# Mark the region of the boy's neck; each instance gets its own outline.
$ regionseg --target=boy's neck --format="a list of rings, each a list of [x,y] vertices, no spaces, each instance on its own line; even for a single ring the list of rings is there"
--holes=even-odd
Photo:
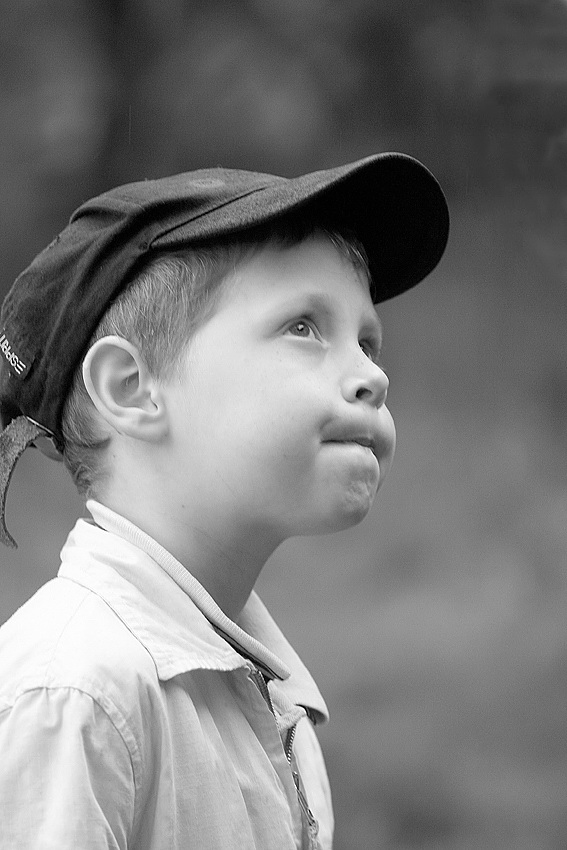
[[[152,505],[152,510],[147,512],[131,501],[125,503],[109,496],[98,498],[102,503],[131,522],[154,539],[177,559],[206,590],[225,614],[233,621],[237,621],[254,587],[262,568],[279,543],[260,529],[231,527],[228,523],[189,523],[186,518],[176,517],[172,511],[163,512],[158,504]]]

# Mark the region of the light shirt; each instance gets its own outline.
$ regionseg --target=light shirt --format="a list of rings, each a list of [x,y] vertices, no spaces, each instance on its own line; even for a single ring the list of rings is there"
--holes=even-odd
[[[332,848],[333,820],[328,778],[311,718],[318,723],[328,719],[327,708],[313,680],[254,592],[236,624],[228,619],[205,590],[175,558],[141,530],[97,502],[86,503],[95,521],[79,520],[63,548],[58,576],[46,584],[0,628],[0,847],[4,850],[127,850],[293,850],[310,847]],[[318,823],[318,839],[302,811],[303,794]],[[292,773],[301,775],[300,795]]]

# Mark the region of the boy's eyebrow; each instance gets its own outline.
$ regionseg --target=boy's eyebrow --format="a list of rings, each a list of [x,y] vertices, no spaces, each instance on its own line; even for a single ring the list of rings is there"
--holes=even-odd
[[[315,311],[322,314],[326,317],[332,317],[335,312],[332,300],[329,296],[324,293],[315,293],[302,293],[291,301],[290,306],[296,305],[307,312],[311,311]]]

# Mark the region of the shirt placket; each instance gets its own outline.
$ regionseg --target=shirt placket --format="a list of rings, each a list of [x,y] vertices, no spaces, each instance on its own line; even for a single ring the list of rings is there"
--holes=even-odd
[[[309,806],[293,749],[293,744],[297,728],[296,724],[286,730],[285,741],[282,741],[286,758],[288,762],[297,794],[302,824],[302,850],[321,850],[318,838],[318,823]],[[254,667],[251,675],[267,705],[277,722],[277,715],[269,692],[267,678],[258,668]]]

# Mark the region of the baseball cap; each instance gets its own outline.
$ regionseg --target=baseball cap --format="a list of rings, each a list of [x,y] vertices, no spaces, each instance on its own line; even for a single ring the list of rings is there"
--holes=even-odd
[[[378,153],[355,162],[293,178],[222,168],[210,168],[120,186],[83,203],[73,214],[67,226],[18,277],[4,300],[0,313],[0,415],[4,429],[0,434],[0,541],[16,546],[5,525],[5,496],[15,464],[26,447],[33,444],[52,457],[60,456],[63,446],[61,418],[76,369],[105,310],[152,256],[245,235],[251,229],[294,214],[304,214],[331,227],[346,228],[360,240],[368,256],[373,302],[378,303],[399,294],[420,282],[438,264],[447,243],[449,220],[445,197],[434,175],[417,159],[401,153]]]

